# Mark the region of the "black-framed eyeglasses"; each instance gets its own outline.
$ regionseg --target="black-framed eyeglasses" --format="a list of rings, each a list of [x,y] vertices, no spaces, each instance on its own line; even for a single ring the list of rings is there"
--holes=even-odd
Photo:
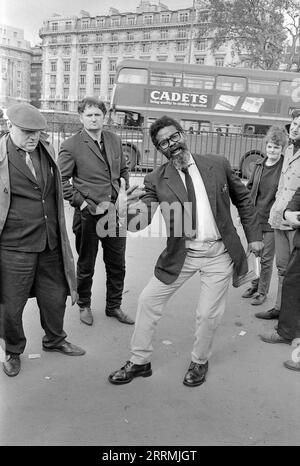
[[[173,133],[170,137],[162,140],[157,144],[157,148],[160,150],[165,150],[169,147],[170,143],[170,141],[175,142],[179,142],[182,136],[182,134],[180,131],[176,131],[178,132]]]

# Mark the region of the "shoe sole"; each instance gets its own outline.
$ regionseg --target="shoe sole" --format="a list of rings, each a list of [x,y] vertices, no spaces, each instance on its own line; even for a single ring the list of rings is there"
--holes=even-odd
[[[284,366],[285,367],[290,370],[297,371],[299,372],[300,370],[300,368],[298,368],[292,367],[288,365],[284,362],[283,364]]]
[[[265,317],[259,316],[255,314],[255,317],[260,319],[267,320],[278,320],[279,318],[279,316],[269,317]]]
[[[69,352],[71,353],[64,352],[58,349],[53,349],[43,348],[43,351],[48,352],[58,352],[64,355],[71,356],[82,356],[86,354],[86,352],[79,353]]]
[[[130,322],[124,321],[125,320],[120,320],[117,316],[113,315],[110,315],[106,314],[107,317],[111,317],[116,319],[121,323],[123,323],[129,325],[134,325],[135,323],[134,321]]]
[[[184,379],[183,383],[185,386],[192,387],[196,387],[202,385],[206,380],[206,376],[204,379],[199,382],[195,383],[192,384],[187,382]]]
[[[110,375],[108,378],[109,382],[116,385],[120,385],[129,383],[135,378],[140,376],[145,378],[146,377],[150,377],[152,374],[152,369],[149,370],[144,372],[142,372],[126,380],[118,381],[112,379]]]
[[[80,318],[80,321],[86,325],[91,326],[93,325],[93,321],[89,322],[86,321]]]
[[[277,341],[273,341],[261,338],[262,341],[267,343],[274,344],[286,344],[290,345],[292,343],[288,340],[286,340],[280,341],[282,340]]]

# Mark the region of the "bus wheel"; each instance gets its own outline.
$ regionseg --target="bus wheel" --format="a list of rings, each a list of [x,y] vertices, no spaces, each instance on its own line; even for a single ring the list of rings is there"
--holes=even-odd
[[[242,178],[244,178],[249,179],[252,172],[257,161],[264,157],[262,153],[253,151],[255,152],[250,152],[244,155],[240,163],[240,171]]]
[[[129,145],[125,144],[127,145],[122,145],[123,154],[125,155],[127,165],[129,169],[134,169],[137,163],[137,152],[135,148],[130,145]]]

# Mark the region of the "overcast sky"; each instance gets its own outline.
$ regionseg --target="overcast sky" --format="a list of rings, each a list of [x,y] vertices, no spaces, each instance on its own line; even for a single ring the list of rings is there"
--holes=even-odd
[[[25,39],[30,41],[32,46],[40,42],[38,31],[44,20],[52,16],[53,13],[71,15],[79,15],[80,10],[84,10],[89,12],[92,17],[98,14],[108,14],[110,6],[116,8],[121,12],[130,11],[134,12],[137,6],[140,4],[140,0],[0,0],[0,23],[20,28],[24,30]],[[175,10],[179,8],[183,8],[192,6],[194,0],[163,0],[162,3]],[[151,3],[158,4],[158,0],[151,0]]]

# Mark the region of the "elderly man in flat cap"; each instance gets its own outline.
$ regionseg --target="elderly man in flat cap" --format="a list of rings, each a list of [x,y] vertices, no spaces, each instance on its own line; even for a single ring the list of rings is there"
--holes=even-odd
[[[45,333],[42,344],[44,351],[56,351],[69,356],[79,356],[85,354],[84,350],[66,341],[66,334],[63,329],[63,324],[67,295],[71,295],[74,304],[76,297],[76,286],[74,262],[66,230],[60,173],[54,160],[55,156],[52,146],[40,138],[41,132],[46,126],[46,120],[36,108],[28,104],[21,103],[10,106],[7,111],[9,133],[0,137],[0,323],[1,336],[5,343],[6,358],[3,364],[3,370],[9,376],[16,376],[21,369],[20,355],[24,350],[26,343],[22,322],[23,309],[29,297],[35,296],[39,307],[41,324]]]

